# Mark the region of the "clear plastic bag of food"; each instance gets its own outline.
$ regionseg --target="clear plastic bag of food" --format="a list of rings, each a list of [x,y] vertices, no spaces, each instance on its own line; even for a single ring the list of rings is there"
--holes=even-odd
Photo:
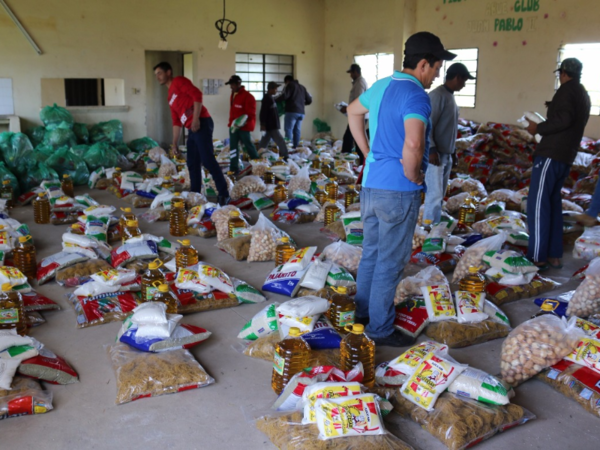
[[[507,237],[506,232],[500,232],[498,235],[483,239],[477,242],[467,249],[466,251],[459,261],[454,272],[452,282],[457,283],[463,278],[468,275],[470,267],[482,267],[483,259],[485,252],[493,250],[497,251],[501,249]]]
[[[235,183],[233,187],[230,191],[230,195],[233,200],[237,200],[244,197],[250,193],[254,192],[261,193],[266,190],[266,185],[262,179],[255,175],[250,175],[242,178]]]
[[[536,274],[530,283],[519,285],[509,286],[500,284],[496,282],[488,282],[486,286],[486,298],[496,305],[500,305],[525,298],[534,297],[553,290],[557,288],[561,284],[549,278],[546,278]]]
[[[138,301],[138,296],[130,292],[112,292],[92,297],[80,296],[72,294],[68,297],[75,310],[77,317],[77,328],[84,328],[96,325],[117,321],[123,321],[137,305]]]
[[[288,187],[289,192],[295,192],[299,190],[309,192],[311,187],[311,181],[309,177],[309,165],[305,165],[299,170],[297,174],[291,177]]]
[[[57,283],[62,286],[69,287],[76,287],[90,280],[90,277],[97,272],[105,270],[109,270],[113,267],[102,259],[95,259],[93,260],[85,261],[63,269],[58,270],[55,278]]]
[[[577,288],[573,296],[569,302],[567,310],[567,315],[585,318],[591,315],[600,313],[600,258],[595,258],[590,263],[585,272],[585,278]]]
[[[509,326],[490,320],[486,320],[474,323],[459,323],[453,320],[431,323],[425,328],[424,334],[434,340],[445,344],[451,348],[462,348],[482,343],[494,339],[506,337],[511,330]]]
[[[553,316],[545,315],[528,320],[512,330],[507,339],[503,342],[501,357],[501,370],[502,378],[512,386],[516,386],[541,372],[544,369],[555,364],[568,355],[575,349],[580,339],[585,336],[582,330],[577,328],[574,317],[569,321]]]
[[[263,261],[271,261],[275,259],[276,248],[279,240],[283,237],[289,237],[289,235],[278,228],[261,213],[260,214],[256,224],[250,228],[251,240],[248,257],[247,256],[248,262]]]
[[[429,285],[448,284],[448,280],[442,271],[435,266],[431,266],[422,270],[413,276],[407,277],[401,280],[397,287],[394,302],[398,304],[408,299],[409,297],[422,295],[421,288]]]
[[[325,259],[333,262],[345,268],[354,276],[356,276],[361,258],[362,258],[362,248],[339,241],[331,244],[325,247],[322,253]]]
[[[153,397],[203,387],[216,382],[194,358],[190,352],[184,349],[158,353],[143,352],[132,348],[122,342],[107,347],[107,352],[116,376],[117,391],[116,404],[126,403],[147,397]]]
[[[4,390],[0,389],[0,420],[7,418],[28,415],[42,414],[51,411],[53,408],[52,402],[53,396],[50,391],[43,390],[39,382],[35,380],[28,378],[16,376],[13,380],[10,390]]]
[[[224,251],[234,258],[235,260],[240,261],[247,259],[249,254],[250,246],[251,239],[252,239],[250,235],[240,236],[240,237],[224,239],[216,244],[218,248]]]

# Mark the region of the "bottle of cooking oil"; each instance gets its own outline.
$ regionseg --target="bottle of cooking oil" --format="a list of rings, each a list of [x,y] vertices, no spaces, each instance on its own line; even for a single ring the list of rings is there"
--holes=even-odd
[[[20,236],[13,250],[13,256],[15,267],[19,269],[30,280],[36,279],[37,270],[36,253],[35,247],[31,242],[32,237],[28,235],[26,236]]]
[[[39,193],[37,198],[33,200],[34,218],[34,222],[40,224],[46,224],[50,222],[50,203],[47,197],[45,192]]]
[[[141,292],[142,302],[153,301],[157,288],[154,284],[158,282],[158,283],[163,284],[165,283],[165,276],[159,269],[162,264],[161,260],[157,259],[157,260],[150,262],[148,266],[148,270],[142,275],[141,280]]]
[[[289,260],[296,250],[294,246],[290,242],[289,237],[285,236],[280,238],[277,246],[276,247],[276,254],[275,265],[276,267],[280,265],[284,264]]]
[[[171,293],[168,284],[165,283],[155,282],[156,291],[154,293],[153,299],[152,301],[165,303],[167,305],[166,314],[177,314],[177,300],[173,293]]]
[[[328,312],[327,313],[332,325],[337,331],[341,332],[345,331],[346,327],[354,324],[356,306],[354,302],[347,294],[347,287],[341,286],[336,288],[336,292],[331,295],[331,300]]]
[[[161,188],[165,189],[171,192],[175,191],[174,190],[174,184],[172,178],[168,176],[165,176],[161,185]]]
[[[274,182],[274,173],[271,171],[267,170],[263,176],[263,179],[266,184],[273,184]]]
[[[74,197],[74,187],[72,178],[67,174],[64,174],[61,183],[61,188],[65,195],[72,198]]]
[[[344,203],[346,208],[347,208],[352,204],[356,203],[359,198],[359,194],[357,190],[356,192],[355,185],[349,185],[345,192],[344,197]]]
[[[183,201],[176,201],[172,203],[170,214],[170,234],[173,236],[183,236],[187,235],[187,214],[185,209],[185,205]]]
[[[325,207],[325,218],[324,222],[326,226],[334,222],[340,218],[341,214],[341,210],[339,206],[333,200],[329,199]]]
[[[112,183],[115,187],[120,188],[121,183],[122,171],[120,167],[116,167],[112,175],[111,180]]]
[[[230,212],[230,216],[228,220],[228,232],[229,230],[228,236],[229,238],[238,237],[246,233],[247,224],[245,220],[241,217],[239,211],[234,210]]]
[[[280,157],[271,165],[274,166],[285,166],[287,165],[283,158],[284,157]]]
[[[285,185],[285,181],[278,181],[277,186],[274,188],[273,201],[276,205],[287,200],[288,198],[288,191]]]
[[[12,290],[12,286],[10,283],[6,283],[1,286],[0,299],[0,330],[15,329],[19,335],[27,335],[27,326],[24,314],[23,300],[20,293]]]
[[[227,177],[230,179],[233,184],[235,184],[236,180],[236,179],[235,175],[233,171],[228,171],[227,173]]]
[[[338,184],[335,177],[331,177],[325,186],[325,191],[329,200],[337,200],[338,196]]]
[[[275,346],[273,371],[272,376],[272,388],[278,396],[293,376],[310,366],[311,354],[311,349],[309,345],[301,336],[300,329],[296,327],[292,327],[289,331],[289,336]]]
[[[466,277],[462,278],[459,282],[459,289],[462,291],[466,291],[472,293],[483,293],[485,289],[486,284],[485,279],[479,272],[479,267],[470,266],[469,269],[469,273]]]
[[[319,158],[315,158],[317,159],[312,160],[312,168],[319,170],[321,169],[321,162]]]
[[[124,243],[128,240],[132,238],[138,237],[142,234],[138,224],[137,220],[128,220],[125,227],[122,232],[122,242]]]
[[[6,207],[10,209],[14,206],[14,202],[13,197],[14,195],[13,190],[10,184],[10,180],[4,180],[0,189],[0,198],[4,200],[6,200]]]
[[[199,258],[198,251],[191,245],[191,241],[189,239],[185,239],[180,241],[181,247],[177,249],[175,257],[176,261],[176,267],[178,271],[181,268],[186,268],[198,264]]]
[[[463,203],[460,207],[459,212],[459,224],[464,224],[462,225],[470,226],[476,221],[476,217],[477,207],[474,201],[471,197],[467,197]]]
[[[431,231],[432,225],[432,220],[430,219],[426,219],[424,220],[423,221],[423,226],[424,230],[428,232]]]
[[[560,305],[559,301],[551,299],[545,299],[541,305],[539,311],[530,318],[534,318],[539,317],[545,315],[551,315],[559,317],[555,310]]]
[[[346,327],[348,334],[342,341],[340,346],[341,364],[341,370],[346,371],[353,369],[358,362],[362,363],[364,371],[363,384],[368,387],[372,387],[374,384],[375,342],[364,334],[364,325],[355,323],[351,326]]]
[[[327,195],[323,190],[319,189],[320,190],[317,190],[315,194],[314,193],[315,198],[320,205],[324,205],[327,200]]]
[[[331,164],[323,160],[321,168],[321,173],[327,177],[331,177],[331,173],[332,167],[331,169]]]
[[[119,219],[119,226],[121,237],[123,237],[124,229],[125,229],[127,225],[127,221],[128,221],[132,220],[137,222],[137,218],[130,207],[125,207],[127,208],[120,208],[123,213]]]
[[[147,167],[146,170],[145,179],[157,178],[157,174],[155,173],[151,167]]]

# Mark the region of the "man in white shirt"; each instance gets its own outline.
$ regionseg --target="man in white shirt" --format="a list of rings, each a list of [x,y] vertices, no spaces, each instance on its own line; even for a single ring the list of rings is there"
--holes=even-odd
[[[348,104],[350,104],[364,92],[367,90],[367,83],[364,77],[362,77],[361,68],[358,64],[352,64],[347,72],[352,79],[352,87],[350,92]],[[350,130],[349,126],[348,126],[343,137],[342,153],[351,153],[355,145],[355,143]],[[360,165],[364,164],[364,157],[360,151],[358,153],[360,160]],[[341,113],[346,114],[346,107],[342,107],[340,111]]]
[[[469,72],[466,66],[461,63],[454,63],[447,69],[445,83],[429,93],[431,104],[431,126],[429,164],[426,174],[425,182],[427,187],[423,220],[430,220],[432,224],[438,223],[441,218],[442,204],[446,191],[452,166],[458,127],[459,110],[453,94],[463,89],[467,81],[475,78]]]

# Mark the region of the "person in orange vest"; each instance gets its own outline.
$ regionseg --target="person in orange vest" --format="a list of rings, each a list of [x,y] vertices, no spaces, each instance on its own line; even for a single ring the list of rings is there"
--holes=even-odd
[[[252,140],[250,133],[254,130],[256,122],[256,101],[253,95],[248,92],[242,84],[241,78],[237,75],[233,75],[226,84],[230,86],[232,92],[230,99],[230,113],[228,125],[230,128],[230,170],[236,174],[239,172],[239,147],[240,141],[243,145],[245,150],[251,159],[258,159],[258,154]],[[243,116],[247,117],[245,123]]]

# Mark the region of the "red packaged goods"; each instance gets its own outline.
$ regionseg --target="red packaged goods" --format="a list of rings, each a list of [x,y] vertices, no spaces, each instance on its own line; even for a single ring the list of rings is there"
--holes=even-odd
[[[24,305],[24,312],[40,311],[55,310],[60,310],[60,306],[52,300],[34,291],[27,293],[21,293]]]
[[[111,253],[112,266],[115,268],[121,267],[137,259],[148,260],[158,258],[158,248],[156,242],[149,240],[145,240],[139,242],[122,244],[122,246],[114,249]]]
[[[22,361],[18,369],[18,373],[33,378],[53,384],[64,385],[75,383],[79,381],[78,374],[64,359],[43,347],[40,351],[39,355],[29,359]]]
[[[52,402],[52,393],[42,389],[39,383],[35,380],[21,377],[14,377],[11,390],[0,390],[0,420],[7,418],[29,415],[42,414],[47,412],[53,409]]]
[[[422,252],[419,246],[411,255],[410,262],[421,266],[432,265],[437,267],[445,273],[451,272],[457,266],[457,259],[452,255],[447,253],[435,254],[429,254]]]
[[[82,261],[89,259],[88,257],[78,253],[60,252],[42,259],[38,264],[37,269],[37,280],[39,285],[43,284],[47,281],[55,277],[57,270],[68,267]]]
[[[252,200],[248,198],[244,197],[236,200],[231,200],[229,204],[235,206],[240,209],[250,209],[253,205]]]
[[[77,327],[82,328],[111,322],[124,320],[128,315],[137,305],[138,298],[136,294],[129,292],[113,292],[91,297],[71,295],[69,299],[73,305],[77,316]]]
[[[393,326],[403,333],[415,338],[418,336],[429,322],[427,310],[423,299],[419,297],[405,301],[396,307],[396,314]]]

